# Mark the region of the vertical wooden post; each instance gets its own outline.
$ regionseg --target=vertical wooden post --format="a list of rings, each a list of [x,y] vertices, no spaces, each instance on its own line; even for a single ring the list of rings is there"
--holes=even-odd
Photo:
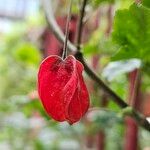
[[[130,105],[136,109],[138,109],[140,100],[140,83],[141,81],[140,80],[139,71],[140,70],[136,69],[130,73],[129,74],[129,92],[128,101],[129,105]],[[138,127],[136,122],[132,118],[127,116],[125,119],[126,128],[125,139],[125,145],[124,150],[137,150],[138,148]]]
[[[105,135],[104,131],[100,131],[98,134],[97,141],[98,145],[97,143],[97,150],[104,150],[105,146]]]

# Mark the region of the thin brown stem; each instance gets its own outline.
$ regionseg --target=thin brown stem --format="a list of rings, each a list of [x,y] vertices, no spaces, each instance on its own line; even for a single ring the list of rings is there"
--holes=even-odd
[[[83,20],[85,12],[85,8],[88,0],[83,0],[82,5],[80,10],[80,14],[79,19],[77,30],[77,46],[76,46],[78,51],[80,51],[80,46],[82,38],[83,23]]]

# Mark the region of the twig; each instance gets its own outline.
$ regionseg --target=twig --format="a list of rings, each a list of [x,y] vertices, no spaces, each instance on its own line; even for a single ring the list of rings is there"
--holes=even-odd
[[[77,30],[77,46],[76,46],[78,51],[80,51],[80,47],[81,41],[82,37],[81,39],[82,35],[83,25],[83,20],[85,12],[85,8],[88,0],[83,0],[82,5],[80,10],[80,14],[79,19]]]
[[[77,52],[77,49],[69,40],[67,46],[72,53],[76,54],[76,56],[83,64],[85,68],[86,73],[98,84],[100,88],[110,96],[114,102],[118,104],[121,108],[125,108],[129,106],[114,92],[94,73],[88,66],[84,60],[81,52]],[[53,33],[60,42],[64,44],[65,38],[64,34],[63,33],[59,27],[54,17],[51,5],[51,0],[42,0],[45,13],[46,14],[47,22],[49,26]],[[133,116],[142,127],[149,131],[150,131],[150,125],[148,121],[142,116],[139,115],[139,113],[135,112],[134,111]]]
[[[80,12],[80,14],[78,26],[77,39],[77,52],[76,57],[81,61],[84,66],[86,72],[93,80],[97,82],[98,85],[103,88],[103,90],[108,92],[109,90],[109,94],[117,104],[123,108],[127,107],[128,105],[115,93],[97,76],[85,62],[83,56],[81,52],[80,54],[80,50],[81,46],[80,48],[82,34],[83,24],[83,19],[85,11],[85,8],[88,0],[83,0],[82,4],[83,2]]]
[[[79,53],[78,56],[77,56],[80,61],[81,61],[84,66],[86,72],[99,86],[100,87],[110,96],[115,103],[116,103],[122,108],[128,107],[128,105],[114,92],[97,76],[86,63],[84,60],[83,56],[82,55],[81,53],[79,57]]]

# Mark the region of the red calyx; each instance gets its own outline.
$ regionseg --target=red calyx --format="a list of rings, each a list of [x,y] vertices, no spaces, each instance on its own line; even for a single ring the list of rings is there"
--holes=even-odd
[[[53,55],[54,56],[50,56],[44,60],[41,64],[38,75],[38,90],[40,98],[45,109],[49,116],[50,116],[57,121],[64,122],[62,121],[67,121],[71,124],[72,124],[80,120],[83,115],[87,112],[89,105],[89,95],[85,84],[82,76],[83,66],[80,62],[70,55],[64,60],[63,61],[61,57]]]

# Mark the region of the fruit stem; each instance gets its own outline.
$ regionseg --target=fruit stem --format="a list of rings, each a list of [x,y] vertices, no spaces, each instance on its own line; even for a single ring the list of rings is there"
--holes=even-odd
[[[88,0],[83,0],[82,5],[80,9],[80,13],[78,25],[77,30],[77,41],[76,48],[77,46],[77,51],[80,51],[80,47],[82,38],[83,24],[83,20],[85,13],[86,3],[87,5]]]
[[[71,18],[71,12],[73,0],[70,0],[70,6],[69,4],[68,14],[66,26],[65,35],[65,40],[63,50],[62,59],[65,59],[67,56],[67,46],[69,34],[69,26]]]

